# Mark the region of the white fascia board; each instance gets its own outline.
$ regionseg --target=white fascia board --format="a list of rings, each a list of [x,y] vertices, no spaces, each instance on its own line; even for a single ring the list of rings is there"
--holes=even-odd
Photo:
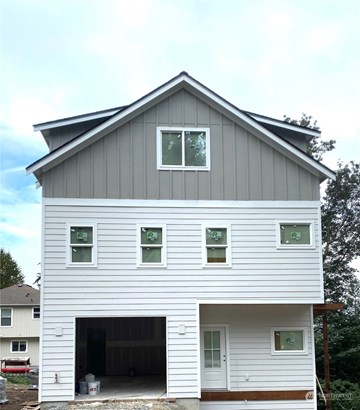
[[[76,206],[127,207],[158,208],[208,208],[229,209],[233,208],[238,209],[252,209],[256,208],[275,209],[320,209],[321,201],[232,201],[200,200],[156,200],[126,199],[78,198],[49,198],[43,197],[43,205],[54,206],[58,205],[63,206]]]
[[[270,124],[276,126],[286,129],[290,130],[307,135],[315,137],[321,135],[321,132],[316,130],[310,129],[304,129],[298,126],[295,126],[291,124],[284,121],[279,121],[259,115],[248,113],[251,117],[258,121],[262,123]]]
[[[134,112],[180,83],[186,79],[185,74],[177,77],[172,81],[159,88],[137,101],[116,115],[115,115],[108,120],[90,130],[65,146],[51,153],[44,158],[28,168],[27,169],[27,174],[33,173],[45,166],[54,160],[64,155],[95,135],[105,130],[112,125]]]
[[[120,108],[119,109],[115,109],[104,112],[86,114],[84,115],[66,118],[45,123],[35,124],[33,127],[34,131],[42,131],[63,126],[65,126],[87,121],[109,117],[117,113]]]
[[[292,154],[302,160],[310,166],[314,168],[327,177],[331,179],[335,179],[335,173],[330,170],[293,146],[274,134],[248,115],[243,113],[243,112],[214,93],[192,79],[188,77],[184,80],[198,90],[230,112],[258,131],[265,135],[272,141],[279,145]]]

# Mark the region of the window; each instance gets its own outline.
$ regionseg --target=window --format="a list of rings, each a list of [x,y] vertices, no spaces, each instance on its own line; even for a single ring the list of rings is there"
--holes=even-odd
[[[220,331],[212,331],[204,331],[204,362],[205,368],[221,368],[221,354],[220,335]]]
[[[1,308],[1,326],[4,327],[11,327],[12,325],[12,309],[10,308]]]
[[[272,354],[307,354],[306,331],[304,328],[271,328],[271,336]]]
[[[68,265],[75,266],[96,266],[96,254],[95,250],[96,238],[96,225],[83,225],[81,224],[77,225],[73,225],[68,225],[68,236],[69,240],[68,255]]]
[[[11,341],[11,353],[26,352],[27,352],[27,341],[23,340],[19,341]]]
[[[313,223],[307,222],[278,222],[278,237],[277,244],[278,248],[288,248],[292,249],[297,248],[314,248],[313,233]]]
[[[200,170],[210,170],[210,153],[209,149],[210,131],[208,128],[195,129],[191,128],[169,128],[157,127],[158,169],[177,169]]]
[[[33,310],[33,319],[39,319],[40,317],[40,307],[34,307]]]
[[[138,226],[138,237],[139,247],[138,262],[138,266],[152,266],[157,267],[166,265],[165,258],[165,254],[166,236],[165,227],[157,225],[153,225],[149,226]]]
[[[208,226],[204,228],[204,236],[205,250],[204,254],[203,263],[206,266],[231,266],[230,257],[230,247],[228,238],[230,229],[229,227],[208,227]]]

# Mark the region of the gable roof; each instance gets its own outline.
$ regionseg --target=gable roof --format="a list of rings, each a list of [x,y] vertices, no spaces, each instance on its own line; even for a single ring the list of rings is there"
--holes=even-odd
[[[216,109],[224,113],[237,123],[267,143],[319,177],[321,181],[330,178],[334,179],[335,175],[331,170],[279,136],[276,132],[277,127],[303,133],[310,138],[321,135],[319,131],[313,130],[245,111],[241,110],[196,80],[185,72],[181,72],[180,74],[144,96],[130,105],[69,118],[35,125],[33,129],[40,131],[55,127],[98,118],[104,118],[104,121],[52,151],[26,168],[27,174],[33,173],[40,183],[42,173],[45,172],[82,149],[98,140],[110,132],[170,95],[182,89],[186,89]]]
[[[0,290],[0,305],[5,306],[40,306],[40,291],[30,286],[30,285],[23,284],[21,285],[14,285]]]

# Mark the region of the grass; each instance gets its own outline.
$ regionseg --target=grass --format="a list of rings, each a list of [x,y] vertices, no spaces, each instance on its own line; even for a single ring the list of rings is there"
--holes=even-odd
[[[15,384],[28,385],[29,383],[29,379],[27,375],[25,374],[17,375],[19,374],[10,374],[0,373],[1,376],[7,379],[7,383]]]

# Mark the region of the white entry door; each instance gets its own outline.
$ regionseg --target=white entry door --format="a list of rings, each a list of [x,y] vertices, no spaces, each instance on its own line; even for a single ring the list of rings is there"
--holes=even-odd
[[[214,327],[201,327],[201,388],[206,389],[227,389],[227,367],[226,344],[226,334],[225,327],[218,326]]]

